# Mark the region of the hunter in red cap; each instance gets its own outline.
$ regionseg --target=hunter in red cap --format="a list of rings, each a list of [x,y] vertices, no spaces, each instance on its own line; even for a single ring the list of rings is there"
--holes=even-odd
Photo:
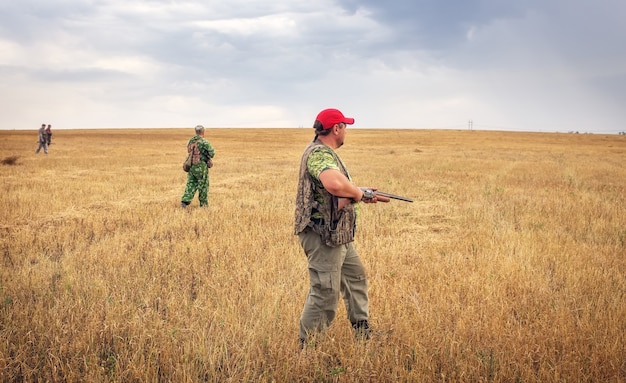
[[[298,235],[300,243],[307,257],[310,286],[300,319],[299,340],[302,348],[315,341],[317,335],[324,332],[333,320],[337,312],[340,295],[345,302],[347,314],[357,339],[368,339],[372,332],[369,322],[368,282],[365,270],[359,255],[353,245],[356,223],[356,215],[355,204],[359,202],[370,203],[389,202],[389,198],[382,196],[366,196],[363,190],[354,184],[345,165],[335,150],[343,145],[346,134],[346,126],[354,124],[354,119],[346,117],[338,109],[325,109],[318,114],[314,124],[315,138],[305,149],[301,159],[296,200],[294,234]]]

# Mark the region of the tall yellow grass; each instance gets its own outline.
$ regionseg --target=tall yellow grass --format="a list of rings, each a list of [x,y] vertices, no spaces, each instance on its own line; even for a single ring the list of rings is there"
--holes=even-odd
[[[400,202],[362,206],[355,243],[369,272],[371,321],[377,332],[370,342],[354,341],[343,307],[323,340],[314,348],[300,353],[297,343],[298,320],[308,285],[305,258],[292,231],[296,179],[300,153],[312,137],[312,129],[209,129],[207,135],[217,152],[211,176],[209,208],[200,208],[196,199],[187,211],[178,208],[186,177],[181,167],[191,129],[56,131],[49,155],[34,154],[36,132],[0,132],[0,167],[3,188],[0,198],[0,375],[2,381],[205,382],[243,381],[268,382],[318,381],[323,382],[459,381],[476,382],[626,382],[626,141],[623,136],[463,131],[363,130],[352,128],[340,153],[358,184],[415,198],[415,204]]]

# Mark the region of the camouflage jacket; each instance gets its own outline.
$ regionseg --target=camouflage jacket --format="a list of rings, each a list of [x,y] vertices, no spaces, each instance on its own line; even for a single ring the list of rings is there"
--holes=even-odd
[[[198,150],[194,154],[192,160],[192,165],[196,165],[201,163],[205,163],[215,156],[215,151],[211,144],[204,138],[198,135],[196,135],[189,140],[187,144],[188,152],[192,149],[192,145],[190,145],[195,143]]]

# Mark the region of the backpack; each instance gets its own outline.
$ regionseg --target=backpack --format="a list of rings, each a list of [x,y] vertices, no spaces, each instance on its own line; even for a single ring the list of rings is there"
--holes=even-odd
[[[200,161],[200,153],[197,146],[196,142],[192,142],[187,148],[188,152],[188,155],[184,162],[182,167],[185,172],[189,172],[190,168],[191,170],[192,165],[198,164]]]

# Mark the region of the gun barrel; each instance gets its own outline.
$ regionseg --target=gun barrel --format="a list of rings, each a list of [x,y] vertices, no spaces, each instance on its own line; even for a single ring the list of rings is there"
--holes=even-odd
[[[415,202],[410,198],[397,195],[383,192],[377,190],[373,193],[380,195],[390,198],[407,202]],[[371,190],[364,187],[360,187],[364,192],[366,191],[370,191],[371,193]]]
[[[399,200],[407,202],[414,202],[413,199],[406,197],[401,196],[383,192],[377,191],[376,191],[373,193],[380,195],[390,198]]]

